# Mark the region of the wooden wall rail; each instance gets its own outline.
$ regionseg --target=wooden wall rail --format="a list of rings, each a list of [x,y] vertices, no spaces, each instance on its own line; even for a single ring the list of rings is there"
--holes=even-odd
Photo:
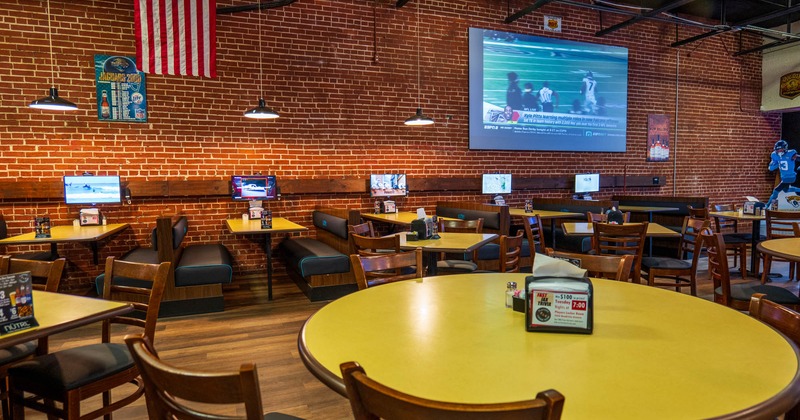
[[[229,179],[217,180],[132,181],[122,183],[130,189],[132,197],[226,196],[230,194]],[[321,194],[334,192],[343,193],[368,193],[368,180],[356,178],[332,179],[279,179],[278,183],[282,194]],[[22,199],[63,198],[63,186],[59,180],[53,181],[0,181],[0,200]],[[481,191],[481,177],[455,178],[414,178],[408,177],[408,187],[410,192],[431,191]],[[513,190],[562,189],[571,189],[575,183],[573,177],[518,177],[512,179]],[[657,175],[640,175],[636,176],[606,175],[601,177],[601,187],[607,188],[618,187],[659,187],[665,184],[664,176]]]

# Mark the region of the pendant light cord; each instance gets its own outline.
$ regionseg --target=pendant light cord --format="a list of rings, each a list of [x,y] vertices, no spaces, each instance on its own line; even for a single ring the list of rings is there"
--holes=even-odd
[[[260,75],[259,80],[259,99],[263,98],[263,81],[264,77],[263,64],[263,58],[262,35],[262,18],[260,14],[263,12],[262,6],[262,2],[263,1],[259,0],[259,5],[258,28],[259,50],[259,56],[260,64],[259,71]]]
[[[421,74],[420,65],[420,33],[419,29],[420,23],[420,0],[417,3],[417,18],[416,27],[417,49],[417,71],[418,75],[417,79],[418,89],[418,108],[421,108],[421,81],[420,72]]]
[[[54,65],[53,58],[53,50],[51,22],[50,6],[50,2],[51,1],[47,0],[46,4],[46,8],[48,21],[48,36],[50,55],[51,72],[50,77],[50,85],[51,87],[55,86],[54,75],[56,70]]]

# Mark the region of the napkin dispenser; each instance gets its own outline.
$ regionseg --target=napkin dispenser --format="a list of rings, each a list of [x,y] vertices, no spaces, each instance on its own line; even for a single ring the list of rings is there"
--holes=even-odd
[[[410,230],[411,232],[415,232],[417,235],[417,240],[424,240],[430,238],[429,232],[428,225],[424,219],[416,219],[411,221]]]
[[[98,208],[88,208],[86,209],[81,209],[79,212],[79,220],[81,226],[96,225],[101,225],[102,221],[102,216]]]
[[[593,285],[588,277],[579,278],[559,277],[541,277],[527,276],[525,282],[526,300],[525,307],[526,330],[530,332],[558,332],[591,334],[593,330]]]

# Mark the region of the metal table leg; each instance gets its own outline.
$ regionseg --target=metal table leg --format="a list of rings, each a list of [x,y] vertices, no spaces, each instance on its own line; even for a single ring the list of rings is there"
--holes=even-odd
[[[268,289],[268,300],[271,301],[273,297],[272,288],[272,270],[273,272],[272,263],[271,232],[265,232],[265,251],[267,260],[266,262]]]

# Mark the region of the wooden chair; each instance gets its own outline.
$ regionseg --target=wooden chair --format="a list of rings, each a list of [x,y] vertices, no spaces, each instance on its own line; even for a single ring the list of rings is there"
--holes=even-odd
[[[381,237],[375,237],[363,236],[356,234],[350,234],[349,237],[351,242],[352,252],[359,255],[366,256],[379,255],[389,253],[397,253],[401,252],[400,245],[400,235],[392,235]]]
[[[696,282],[697,266],[702,247],[698,238],[701,231],[709,227],[710,223],[708,219],[699,219],[686,216],[683,224],[677,258],[648,256],[642,258],[641,268],[647,275],[647,282],[649,286],[674,287],[677,292],[683,287],[689,287],[691,295],[697,296]],[[673,282],[659,281],[658,277],[671,277]],[[686,261],[689,257],[692,261]]]
[[[476,253],[460,255],[441,253],[439,260],[437,262],[437,274],[447,274],[470,273],[475,271],[478,267],[474,261]],[[479,233],[483,232],[483,225],[484,219],[480,218],[471,220],[438,218],[438,228],[440,232],[475,233]]]
[[[424,273],[424,267],[422,259],[422,248],[417,248],[412,252],[406,252],[368,256],[364,256],[356,254],[350,255],[351,263],[359,290],[361,290],[381,284],[410,279],[415,278],[422,278]],[[404,268],[408,270],[413,269],[413,273],[407,273],[397,274]],[[374,273],[375,271],[382,275],[368,278],[367,273]]]
[[[521,229],[516,236],[501,235],[499,238],[500,252],[500,256],[499,271],[502,273],[512,273],[519,272],[520,268],[520,259],[524,235]]]
[[[723,235],[719,233],[714,233],[709,229],[704,229],[701,234],[702,243],[708,255],[708,267],[709,275],[712,280],[714,289],[714,301],[741,311],[748,310],[751,296],[756,293],[764,293],[769,300],[796,309],[800,306],[800,299],[790,291],[781,287],[769,285],[764,285],[757,281],[752,281],[743,283],[731,284],[727,258]]]
[[[780,211],[766,210],[765,216],[766,224],[766,240],[775,239],[795,236],[793,224],[800,219],[800,212],[792,211]],[[771,269],[772,261],[789,262],[789,274],[788,281],[795,278],[796,269],[798,264],[796,262],[780,258],[765,254],[763,254],[763,269],[761,281],[764,285],[768,280],[768,275]]]
[[[190,371],[173,366],[162,361],[148,339],[142,334],[126,335],[124,340],[145,384],[148,415],[151,419],[169,419],[173,418],[205,420],[212,419],[295,419],[296,417],[278,413],[264,413],[256,365],[249,363],[242,364],[237,372],[208,372]],[[245,416],[229,417],[203,410],[196,404],[190,403],[213,404],[215,410],[221,405],[230,406],[234,409],[243,405]]]
[[[359,364],[353,361],[342,363],[340,367],[355,420],[372,420],[380,418],[393,419],[434,419],[438,420],[465,419],[498,420],[527,419],[559,419],[563,410],[564,396],[552,389],[538,393],[535,399],[523,401],[491,404],[469,404],[435,401],[406,394],[384,385],[370,378]]]
[[[793,230],[795,237],[800,237],[800,223],[793,223]]]
[[[744,279],[746,275],[746,270],[744,266],[747,254],[747,249],[751,241],[751,235],[738,232],[738,220],[734,219],[728,219],[714,215],[715,231],[723,234],[726,245],[726,252],[733,256],[734,267],[741,261],[741,271]],[[735,207],[730,204],[714,205],[715,211],[736,211]]]
[[[22,413],[25,407],[56,417],[67,419],[92,418],[108,415],[115,410],[136,401],[145,391],[137,369],[124,343],[111,343],[112,326],[116,324],[141,327],[145,335],[152,343],[160,305],[169,271],[170,263],[148,264],[122,261],[109,256],[106,261],[103,299],[127,302],[136,310],[130,314],[103,321],[101,343],[81,346],[39,356],[27,361],[16,364],[9,369],[9,387],[13,413]],[[82,416],[80,406],[82,400],[103,393],[103,407]],[[111,403],[110,390],[131,382],[138,388],[131,394]],[[111,284],[115,276],[142,280],[150,283],[150,288],[131,287]],[[62,403],[58,408],[52,401]],[[24,394],[33,394],[28,399]],[[137,316],[137,312],[145,316]]]
[[[533,215],[524,217],[522,218],[525,236],[524,246],[528,245],[530,258],[530,268],[535,264],[535,257],[537,252],[541,253],[544,252],[544,242],[543,237],[544,237],[542,220],[538,213]]]
[[[12,256],[0,256],[0,274],[10,274],[31,271],[32,280],[44,279],[45,283],[32,283],[33,289],[57,293],[66,261],[64,257],[53,261],[31,260],[20,259]],[[48,350],[48,341],[46,337],[36,341],[32,341],[0,350],[0,400],[2,400],[2,411],[4,419],[11,419],[8,397],[8,369],[14,364],[26,360],[31,359],[36,355],[46,354]]]
[[[800,313],[784,306],[771,301],[767,299],[765,294],[760,293],[756,293],[751,296],[749,307],[749,315],[769,325],[785,335],[797,345],[800,346]],[[783,419],[796,419],[800,418],[800,403],[788,411]]]
[[[352,236],[355,235],[372,238],[377,237],[373,225],[371,221],[366,221],[368,222],[353,225],[353,224],[348,225],[348,241],[350,245],[350,253],[357,253],[356,245],[354,243]]]
[[[596,255],[631,255],[635,257],[632,266],[631,277],[634,283],[640,283],[642,258],[648,222],[636,223],[617,225],[603,223],[593,222],[594,250]]]
[[[608,223],[608,215],[605,213],[599,213],[587,212],[587,221],[590,223],[595,222],[604,223]],[[623,212],[623,223],[630,223],[631,212]],[[592,237],[592,249],[594,250],[595,246],[594,245],[594,237]]]
[[[702,219],[709,219],[709,211],[707,207],[696,208],[691,205],[687,205],[689,217],[693,218]]]
[[[586,269],[590,277],[611,279],[621,281],[625,281],[629,278],[634,258],[632,255],[621,255],[617,256],[611,255],[599,255],[583,254],[560,251],[556,251],[551,248],[546,248],[547,255],[554,258],[566,259],[572,261],[579,261],[580,267]]]

